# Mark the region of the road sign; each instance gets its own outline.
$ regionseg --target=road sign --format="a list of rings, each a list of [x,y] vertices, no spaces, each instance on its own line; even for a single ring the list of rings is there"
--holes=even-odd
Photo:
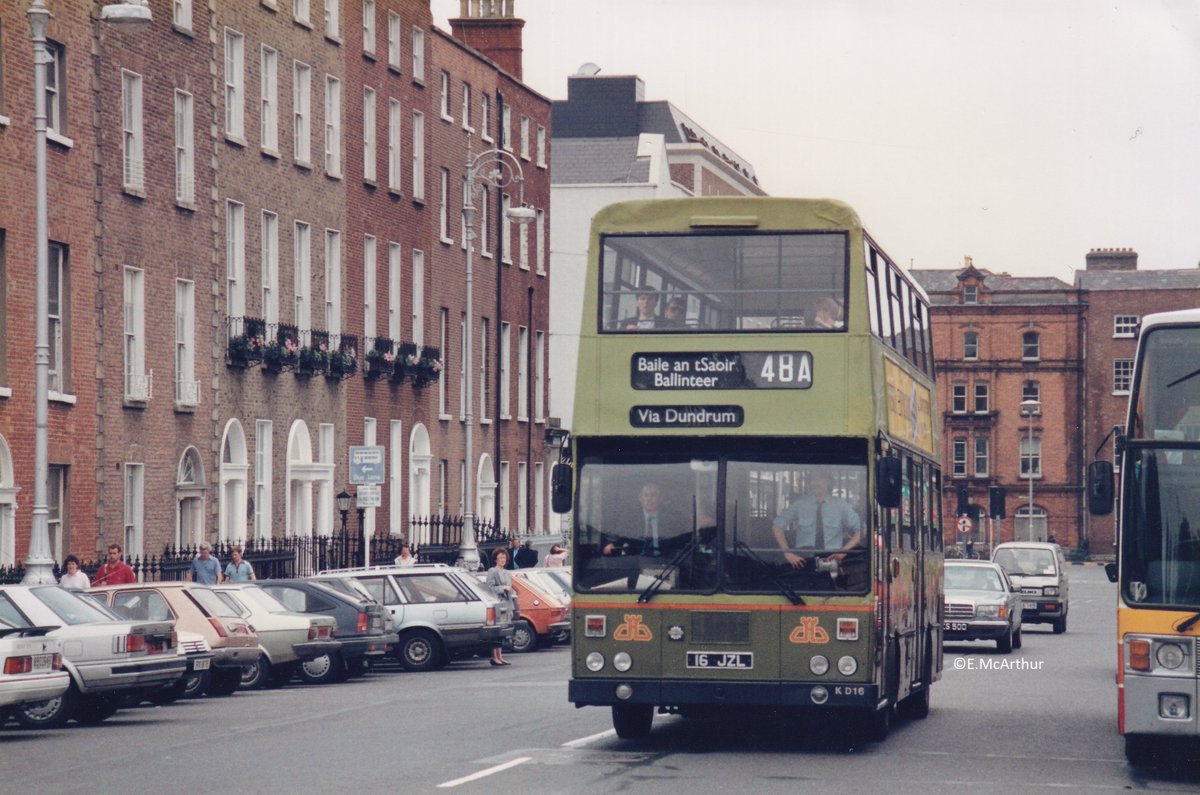
[[[381,484],[385,482],[384,446],[350,446],[349,451],[349,483],[354,484]]]
[[[971,533],[972,523],[969,517],[963,516],[958,521],[957,528],[958,526],[958,532],[962,535],[968,535]]]
[[[356,508],[376,508],[381,507],[381,487],[376,484],[360,484],[356,491]]]

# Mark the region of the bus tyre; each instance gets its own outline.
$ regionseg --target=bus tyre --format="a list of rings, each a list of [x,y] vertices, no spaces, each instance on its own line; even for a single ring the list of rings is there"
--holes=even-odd
[[[1125,736],[1125,755],[1130,765],[1138,767],[1146,767],[1153,766],[1157,761],[1155,738],[1152,736],[1129,734]]]
[[[613,725],[618,737],[622,739],[641,739],[649,735],[652,725],[654,710],[654,706],[647,704],[618,704],[612,706],[612,715]]]
[[[883,742],[890,733],[893,706],[890,702],[887,707],[880,709],[867,708],[862,715],[863,727],[863,736],[866,741],[873,742]]]
[[[930,706],[933,661],[932,654],[932,640],[927,640],[925,650],[925,661],[922,679],[919,689],[911,692],[906,698],[899,702],[898,709],[900,716],[908,720],[922,720],[928,717]]]

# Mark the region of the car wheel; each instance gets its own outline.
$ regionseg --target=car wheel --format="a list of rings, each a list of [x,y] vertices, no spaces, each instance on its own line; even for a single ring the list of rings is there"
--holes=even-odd
[[[431,670],[437,666],[441,654],[438,640],[435,634],[429,630],[418,629],[410,632],[401,637],[397,652],[399,661],[406,670],[418,672]]]
[[[618,737],[622,739],[641,739],[649,735],[653,723],[654,706],[647,704],[620,704],[612,706],[612,718],[613,726]]]
[[[79,698],[79,694],[73,682],[61,696],[44,701],[24,704],[17,707],[14,712],[14,716],[19,723],[26,728],[37,729],[57,728],[65,724],[74,712]]]
[[[1054,634],[1061,634],[1065,633],[1067,626],[1067,618],[1065,615],[1059,618],[1053,619],[1052,624],[1052,629]]]
[[[239,685],[241,689],[250,690],[261,687],[267,680],[271,672],[271,665],[265,656],[260,655],[256,662],[241,668],[241,673]]]
[[[1002,654],[1009,654],[1013,651],[1014,645],[1014,633],[1011,624],[1004,636],[996,640],[997,648],[998,652]]]
[[[268,688],[278,688],[284,686],[289,683],[296,674],[298,666],[296,662],[289,662],[284,664],[272,666],[269,674],[264,686]]]
[[[359,657],[353,659],[344,661],[344,669],[345,675],[349,678],[356,678],[361,677],[370,671],[371,665],[370,660],[365,657]]]
[[[1022,628],[1017,628],[1013,635],[1013,648],[1018,649],[1022,647],[1023,643]]]
[[[178,700],[185,695],[187,682],[187,677],[183,677],[170,685],[163,686],[152,692],[149,696],[149,701],[153,704],[161,706],[171,704]]]
[[[206,671],[193,672],[186,675],[185,679],[184,698],[197,698],[207,691],[211,683],[211,671],[205,670]]]
[[[519,653],[530,652],[536,649],[538,644],[538,637],[536,631],[530,623],[526,620],[519,620],[513,624],[514,631],[512,639],[512,651]]]
[[[228,669],[223,669],[213,672],[208,690],[209,695],[216,696],[226,696],[231,695],[237,691],[241,684],[242,674],[242,667]]]
[[[341,657],[336,652],[319,656],[302,662],[297,672],[301,680],[310,684],[322,684],[336,681],[341,669]]]
[[[77,705],[74,716],[78,722],[89,725],[97,725],[116,713],[119,705],[117,701],[103,696],[81,696]]]

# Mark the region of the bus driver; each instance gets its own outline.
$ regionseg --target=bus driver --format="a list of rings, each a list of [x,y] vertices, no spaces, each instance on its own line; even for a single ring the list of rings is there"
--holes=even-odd
[[[775,518],[772,527],[773,534],[788,563],[794,568],[805,567],[805,558],[792,552],[793,548],[838,551],[834,556],[840,561],[845,555],[841,553],[858,545],[863,536],[861,519],[848,501],[841,497],[830,494],[833,479],[828,471],[817,469],[808,481],[809,493],[795,500]],[[788,528],[793,522],[796,526],[795,545],[789,545],[787,537]]]

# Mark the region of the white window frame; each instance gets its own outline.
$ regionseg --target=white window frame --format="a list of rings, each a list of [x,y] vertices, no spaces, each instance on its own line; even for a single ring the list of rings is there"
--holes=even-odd
[[[983,381],[978,381],[974,383],[972,406],[972,412],[976,414],[985,414],[991,411],[990,394],[990,386],[989,382]],[[981,403],[983,407],[980,407]]]
[[[480,136],[482,140],[490,143],[494,143],[494,139],[490,131],[490,120],[491,110],[490,95],[485,91],[480,91],[480,121],[479,126]]]
[[[986,437],[976,437],[974,440],[972,461],[973,467],[974,477],[979,478],[985,478],[989,476],[990,468],[990,440]]]
[[[296,220],[294,224],[293,244],[294,320],[298,330],[306,333],[311,327],[311,225],[305,222]]]
[[[224,49],[225,113],[224,132],[227,137],[231,137],[240,142],[245,140],[245,70],[244,66],[245,40],[243,34],[227,26],[224,30]]]
[[[1042,477],[1042,439],[1036,436],[1032,439],[1032,448],[1030,444],[1030,440],[1027,435],[1022,435],[1019,440],[1020,479],[1029,479],[1031,467],[1033,479],[1038,479]]]
[[[325,22],[324,33],[326,38],[336,42],[340,42],[340,0],[324,0],[324,12]]]
[[[413,110],[412,116],[412,197],[414,201],[423,202],[425,198],[424,183],[425,152],[424,141],[424,123],[425,117],[422,112]]]
[[[528,473],[528,463],[524,461],[518,461],[517,466],[517,529],[527,534],[530,528],[527,522],[528,510],[528,486],[529,482]]]
[[[512,112],[512,107],[506,104],[502,106],[501,114],[500,145],[505,151],[512,152],[511,120]]]
[[[192,0],[173,0],[172,7],[172,24],[175,29],[187,32],[192,32],[192,21],[193,15]]]
[[[968,439],[959,437],[952,440],[952,477],[960,478],[966,477],[967,471],[967,456],[968,450],[967,443]]]
[[[447,383],[448,377],[446,373],[445,363],[448,358],[449,310],[442,306],[439,310],[439,350],[441,354],[443,366],[442,375],[438,380],[438,403],[439,419],[449,420],[450,416],[447,412]]]
[[[177,89],[174,93],[175,137],[176,202],[190,206],[195,203],[195,153],[194,130],[194,100],[192,94]]]
[[[479,192],[479,207],[476,215],[479,226],[479,248],[481,256],[489,259],[493,256],[490,247],[490,188],[485,186]]]
[[[975,361],[979,359],[979,333],[974,331],[966,331],[963,336],[963,359],[969,361]]]
[[[1033,379],[1028,379],[1022,382],[1022,391],[1021,398],[1022,402],[1029,400],[1040,402],[1040,382]]]
[[[325,130],[325,149],[324,154],[326,175],[339,179],[342,175],[341,106],[341,81],[333,75],[326,75],[325,86],[324,120]]]
[[[545,348],[546,332],[538,329],[535,333],[534,356],[534,419],[535,423],[544,423],[545,419]]]
[[[951,386],[951,413],[960,415],[967,413],[968,399],[968,384],[965,382],[954,382]]]
[[[519,145],[520,147],[519,152],[522,159],[529,161],[531,156],[530,141],[530,125],[531,121],[528,116],[521,115],[519,122]]]
[[[545,223],[546,219],[545,209],[536,209],[536,216],[534,232],[536,236],[535,243],[535,253],[536,275],[546,275],[546,248],[545,243],[546,227]]]
[[[424,251],[417,249],[412,250],[411,301],[412,341],[418,348],[418,352],[424,344],[425,260]]]
[[[546,487],[545,466],[544,462],[535,462],[533,470],[534,500],[533,526],[531,530],[535,533],[540,535],[545,533],[545,495]]]
[[[1133,375],[1134,363],[1134,359],[1121,358],[1113,360],[1112,375],[1112,394],[1117,395],[1127,395],[1130,393]]]
[[[500,367],[498,388],[500,392],[499,396],[500,406],[499,411],[501,420],[511,420],[511,323],[502,320],[500,328]]]
[[[394,341],[399,341],[401,336],[401,304],[402,296],[401,292],[402,270],[402,248],[399,243],[389,242],[388,278],[388,338]]]
[[[123,465],[123,538],[124,554],[129,557],[142,557],[144,553],[144,485],[145,479],[144,464],[127,462]]]
[[[273,420],[258,419],[255,423],[256,438],[255,443],[255,539],[265,540],[272,538],[272,516],[273,512],[272,499],[273,463]]]
[[[306,166],[311,166],[312,111],[311,103],[312,87],[311,89],[312,66],[298,60],[294,62],[293,79],[293,123],[294,159],[296,163]]]
[[[412,31],[412,78],[415,82],[424,83],[425,77],[425,54],[424,31],[417,26],[413,26]]]
[[[440,91],[439,95],[440,109],[440,113],[442,120],[449,122],[453,122],[453,117],[451,113],[451,101],[450,97],[451,81],[450,73],[445,70],[440,70]]]
[[[376,6],[374,0],[363,0],[363,7],[362,11],[363,17],[363,49],[364,53],[374,58],[376,51]]]
[[[245,207],[242,203],[227,199],[226,206],[226,255],[227,269],[226,280],[227,302],[227,315],[232,318],[244,318],[246,312],[245,295],[246,272],[245,267]]]
[[[185,279],[175,279],[175,394],[174,399],[177,406],[186,407],[195,407],[200,403],[199,383],[195,377],[195,285],[193,281]]]
[[[388,68],[398,73],[402,72],[402,49],[401,44],[403,29],[401,18],[396,12],[388,10]]]
[[[462,129],[473,133],[473,129],[470,122],[471,96],[471,88],[470,84],[464,81],[462,84],[462,90],[461,94],[462,98],[460,109],[461,123]]]
[[[124,395],[126,400],[145,401],[149,399],[149,383],[146,373],[145,296],[145,272],[138,268],[125,266],[123,270],[123,290],[124,310],[123,315]]]
[[[1035,331],[1027,331],[1022,333],[1022,361],[1040,361],[1040,334]],[[1033,341],[1031,346],[1029,341],[1031,337]]]
[[[377,174],[376,123],[376,91],[372,88],[364,85],[363,96],[363,179],[371,183],[375,182]]]
[[[546,159],[546,150],[547,134],[545,126],[538,124],[536,132],[536,165],[540,168],[546,168],[548,165]]]
[[[260,96],[261,108],[260,125],[261,147],[264,152],[277,156],[279,151],[279,134],[278,51],[264,44],[261,49],[260,78]]]
[[[311,27],[311,0],[293,0],[293,19],[297,22],[309,27]]]
[[[364,350],[370,350],[366,346],[376,337],[377,307],[377,239],[371,235],[364,235],[363,250],[363,263],[364,285],[363,291],[364,313]]]
[[[529,389],[530,385],[529,360],[529,329],[524,326],[518,326],[517,376],[518,397],[517,406],[517,418],[519,422],[529,422]]]
[[[1132,338],[1136,337],[1137,332],[1140,321],[1140,315],[1114,315],[1113,338]]]
[[[50,348],[49,377],[49,388],[52,398],[64,398],[71,388],[71,348],[69,344],[72,315],[70,304],[70,285],[69,246],[51,240],[48,247],[50,279],[49,302],[47,313],[48,333]]]
[[[478,390],[479,394],[479,415],[481,424],[487,424],[491,422],[489,411],[488,388],[489,382],[488,378],[489,374],[488,348],[490,331],[490,320],[483,316],[480,320],[480,327],[479,342],[480,346]]]
[[[400,100],[389,98],[388,105],[388,191],[398,194],[402,188],[402,124],[403,118]]]
[[[332,340],[341,335],[341,299],[342,271],[342,239],[340,230],[326,229],[325,241],[325,323],[327,332]]]
[[[518,265],[521,270],[528,271],[530,268],[529,245],[529,225],[526,223],[516,224],[518,256]]]
[[[444,167],[439,169],[440,186],[439,215],[439,224],[440,242],[444,244],[453,244],[453,240],[449,235],[450,170]]]
[[[128,70],[122,70],[122,129],[123,189],[139,193],[144,192],[145,186],[143,106],[143,79],[141,75]]]
[[[511,265],[513,261],[512,248],[512,229],[513,223],[509,217],[509,212],[511,205],[511,197],[507,194],[502,194],[501,203],[501,250],[502,262]]]
[[[279,321],[279,287],[280,283],[279,264],[279,215],[263,209],[261,220],[261,262],[262,296],[261,303],[263,318],[268,327],[274,327]]]
[[[46,44],[46,54],[49,60],[46,66],[46,121],[48,135],[53,139],[69,146],[74,145],[67,136],[67,113],[68,109],[66,91],[67,76],[65,63],[66,57],[66,47],[59,42],[47,39]]]

